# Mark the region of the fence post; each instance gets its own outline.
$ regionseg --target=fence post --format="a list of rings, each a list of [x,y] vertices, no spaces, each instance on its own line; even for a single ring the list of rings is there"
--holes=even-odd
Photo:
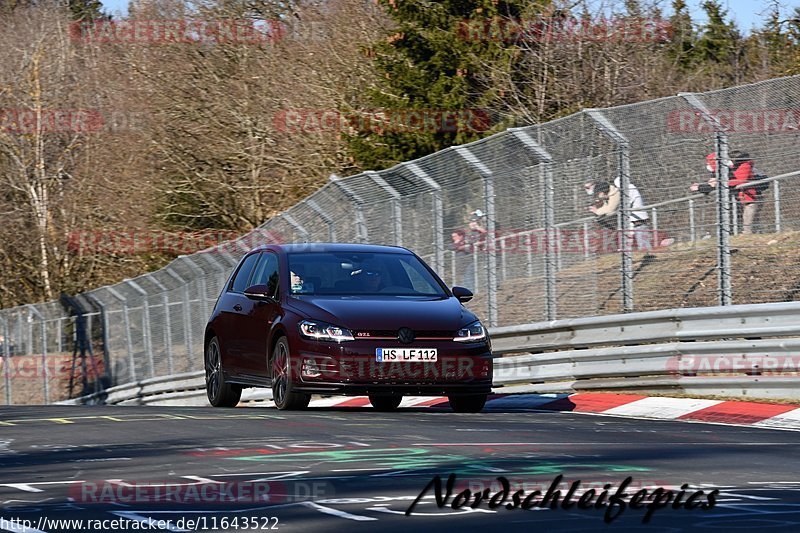
[[[0,322],[2,322],[3,330],[3,360],[5,392],[5,401],[6,405],[11,405],[12,394],[11,373],[10,342],[9,329],[7,320],[4,318],[0,318]]]
[[[108,314],[106,309],[106,305],[91,293],[85,293],[86,298],[99,308],[100,312],[102,328],[103,356],[104,366],[104,374],[108,380],[105,384],[107,387],[113,384],[114,375],[112,374],[109,347],[109,339],[108,335],[109,327]]]
[[[210,307],[208,297],[208,286],[206,282],[206,273],[203,269],[187,256],[185,256],[187,261],[192,269],[199,274],[198,279],[200,283],[200,290],[201,294],[199,295],[200,305],[204,317],[209,317],[212,310]],[[220,272],[225,272],[226,268],[210,254],[204,254],[203,257],[214,268]],[[228,252],[225,252],[230,261],[232,258]]]
[[[553,160],[549,152],[530,136],[528,132],[522,129],[513,128],[509,130],[526,148],[532,152],[539,163],[540,171],[540,181],[544,203],[544,239],[545,243],[544,258],[545,288],[545,316],[548,321],[557,320],[556,273],[556,255],[553,244],[555,228],[554,189],[552,169]]]
[[[329,178],[330,182],[336,185],[355,205],[355,222],[357,241],[361,243],[365,243],[368,242],[368,234],[365,217],[363,211],[363,200],[344,183],[344,180],[335,174],[331,174]]]
[[[188,256],[185,255],[181,257],[183,260],[195,274],[197,274],[196,280],[199,285],[199,295],[198,299],[202,316],[208,316],[211,314],[206,312],[205,303],[205,296],[207,289],[205,276],[205,272]]]
[[[130,368],[130,381],[136,381],[137,376],[134,355],[130,321],[127,300],[124,296],[111,286],[106,286],[105,289],[114,297],[122,303],[123,317],[126,339],[126,347]]]
[[[32,324],[32,320],[29,313],[25,314],[21,307],[18,312],[18,320],[19,334],[20,338],[24,337],[25,347],[25,355],[33,355],[33,343]]]
[[[151,323],[149,309],[148,293],[133,280],[128,279],[123,281],[130,286],[136,291],[143,296],[143,308],[142,327],[143,343],[148,359],[149,377],[155,377],[155,369],[154,358],[151,335]]]
[[[308,242],[309,234],[302,225],[297,222],[290,214],[286,213],[282,213],[278,215],[278,216],[295,229],[301,236],[301,237],[306,244]]]
[[[49,374],[47,366],[46,330],[46,326],[44,318],[34,305],[29,304],[25,306],[29,309],[29,322],[31,330],[31,352],[33,348],[32,335],[32,315],[35,315],[39,319],[41,327],[41,334],[42,350],[41,357],[44,392],[44,400],[45,404],[50,404],[49,383]]]
[[[308,199],[301,201],[301,203],[305,202],[311,209],[319,215],[328,227],[328,238],[330,242],[337,242],[336,236],[335,225],[333,218],[325,211],[320,207],[318,203],[313,200]]]
[[[364,174],[366,175],[382,189],[391,196],[392,216],[392,222],[394,245],[398,246],[402,246],[402,216],[401,195],[390,185],[375,171],[365,171]]]
[[[172,267],[168,267],[164,270],[177,281],[181,286],[182,292],[183,322],[184,336],[186,352],[186,356],[188,360],[192,360],[191,317],[191,311],[189,289],[188,284],[178,273],[174,271]]]
[[[618,147],[618,171],[620,202],[620,242],[622,285],[622,312],[632,312],[634,307],[633,288],[633,268],[630,242],[632,238],[631,229],[629,194],[630,174],[630,157],[628,140],[598,109],[587,109],[586,113],[597,125],[600,130]]]
[[[776,180],[772,182],[773,188],[774,208],[775,232],[780,234],[781,230],[781,213],[780,190],[780,180]]]
[[[415,163],[404,163],[402,165],[409,169],[416,177],[432,190],[432,200],[434,231],[435,262],[434,269],[439,272],[444,272],[444,238],[443,207],[442,190],[440,185]],[[455,264],[455,254],[454,256],[454,266]],[[456,283],[455,278],[454,274],[454,283]]]
[[[156,278],[151,274],[145,274],[146,278],[155,285],[162,291],[162,304],[164,308],[165,325],[164,340],[165,348],[167,359],[168,375],[172,375],[174,372],[172,345],[171,318],[170,316],[169,301],[167,293],[167,288]]]
[[[730,253],[731,217],[731,196],[728,189],[729,170],[727,166],[720,163],[728,160],[728,141],[723,126],[702,101],[694,93],[679,93],[691,106],[698,110],[703,118],[715,133],[715,148],[716,162],[715,177],[717,181],[716,194],[717,234],[718,301],[720,306],[732,304],[732,298]]]
[[[497,326],[497,267],[496,246],[494,240],[496,236],[496,224],[494,180],[491,170],[482,162],[465,146],[459,146],[454,149],[467,163],[478,172],[482,179],[484,186],[485,205],[487,217],[487,258],[488,262],[487,272],[488,315],[490,327]]]
[[[689,214],[690,242],[694,243],[696,240],[696,233],[695,210],[695,201],[692,199],[688,200]]]
[[[717,156],[716,173],[718,182],[717,191],[718,252],[718,279],[719,301],[720,306],[731,305],[732,301],[730,250],[729,242],[731,231],[730,225],[731,221],[731,208],[730,195],[728,190],[729,174],[728,166],[721,163],[728,160],[728,147],[726,135],[717,131],[715,141],[715,152]]]

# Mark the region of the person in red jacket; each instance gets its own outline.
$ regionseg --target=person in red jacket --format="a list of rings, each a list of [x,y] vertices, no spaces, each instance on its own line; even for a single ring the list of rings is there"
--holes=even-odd
[[[752,234],[760,207],[760,196],[758,190],[754,187],[734,188],[754,179],[754,163],[751,157],[746,152],[735,150],[730,153],[730,160],[725,162],[729,169],[728,186],[734,191],[739,202],[742,206],[742,234]],[[715,188],[717,183],[716,178],[711,178],[708,182],[703,184],[693,183],[690,187],[690,191],[708,194]],[[709,172],[716,173],[716,154],[712,153],[706,156],[707,168]]]

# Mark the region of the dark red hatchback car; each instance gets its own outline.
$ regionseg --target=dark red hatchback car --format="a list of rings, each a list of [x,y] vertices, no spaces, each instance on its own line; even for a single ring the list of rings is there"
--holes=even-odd
[[[274,404],[281,409],[301,409],[308,405],[311,394],[368,395],[374,409],[395,410],[404,395],[446,395],[455,412],[479,412],[483,407],[492,382],[492,359],[490,339],[483,325],[461,304],[472,299],[472,293],[463,287],[448,288],[429,266],[411,251],[398,247],[351,244],[295,244],[262,246],[248,253],[240,262],[224,287],[205,330],[205,365],[207,396],[214,407],[234,407],[239,401],[243,387],[272,387]]]

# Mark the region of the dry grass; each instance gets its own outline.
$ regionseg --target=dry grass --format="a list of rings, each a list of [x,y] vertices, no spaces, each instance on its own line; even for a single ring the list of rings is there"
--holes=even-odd
[[[716,256],[716,247],[713,239],[689,244],[680,244],[654,250],[652,254],[633,253],[634,283],[634,311],[646,311],[663,309],[718,306]],[[762,303],[800,300],[800,232],[787,232],[781,234],[741,235],[731,238],[732,287],[734,303]],[[621,313],[621,289],[620,259],[618,254],[606,254],[587,260],[576,258],[574,264],[559,271],[557,275],[557,319]],[[544,278],[537,276],[508,278],[500,283],[497,299],[499,325],[510,325],[544,321]],[[470,307],[484,317],[486,308],[486,294],[477,294]]]

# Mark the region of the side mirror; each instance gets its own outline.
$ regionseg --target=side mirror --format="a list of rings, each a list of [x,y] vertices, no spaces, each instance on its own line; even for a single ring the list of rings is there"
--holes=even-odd
[[[455,286],[451,289],[453,294],[461,303],[465,303],[469,301],[473,298],[473,294],[470,290],[463,287]]]
[[[263,284],[257,284],[249,287],[244,290],[244,295],[251,300],[264,301],[273,299],[271,295],[270,286]]]

